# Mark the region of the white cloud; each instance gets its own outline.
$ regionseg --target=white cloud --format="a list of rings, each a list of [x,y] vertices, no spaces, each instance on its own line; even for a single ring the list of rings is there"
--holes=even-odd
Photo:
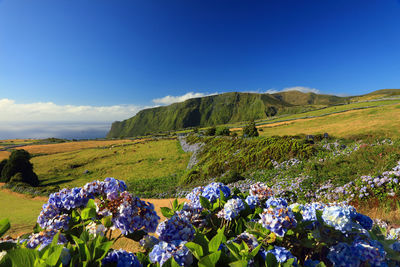
[[[156,104],[163,105],[168,105],[173,103],[182,102],[188,99],[202,97],[213,95],[217,94],[218,93],[209,94],[199,93],[189,92],[185,94],[180,96],[174,96],[168,95],[164,97],[160,98],[153,99],[152,102]]]
[[[300,86],[295,86],[297,87],[291,87],[285,88],[281,91],[299,91],[305,93],[314,93],[318,94],[321,93],[320,90],[316,89],[317,88],[312,88]]]
[[[117,120],[122,120],[131,117],[144,107],[132,105],[95,106],[58,105],[52,102],[41,102],[25,104],[21,104],[9,99],[0,99],[0,121],[7,122],[29,121],[34,122],[42,122],[55,121],[59,122],[64,121],[84,122],[88,121],[93,122],[111,122]]]

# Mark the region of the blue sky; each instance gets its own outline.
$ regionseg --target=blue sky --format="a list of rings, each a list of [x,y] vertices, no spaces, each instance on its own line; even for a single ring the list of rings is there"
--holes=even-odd
[[[110,121],[128,118],[141,108],[185,99],[191,96],[199,96],[217,92],[282,90],[286,88],[309,88],[322,93],[356,95],[383,88],[400,88],[400,1],[396,0],[312,0],[308,1],[290,0],[263,1],[213,0],[139,0],[103,0],[0,0],[0,112],[0,121],[14,120],[22,116],[26,120],[73,120]],[[32,117],[26,117],[26,110],[31,110]]]

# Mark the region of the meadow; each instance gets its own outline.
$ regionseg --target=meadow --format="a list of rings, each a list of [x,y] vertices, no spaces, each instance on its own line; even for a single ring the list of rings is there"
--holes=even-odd
[[[291,203],[326,203],[346,201],[355,207],[357,211],[375,220],[384,220],[389,230],[400,226],[400,187],[398,182],[400,178],[400,104],[389,101],[377,101],[367,108],[345,111],[327,115],[323,113],[314,118],[296,119],[290,121],[258,126],[260,137],[249,139],[239,137],[207,137],[192,135],[187,138],[190,144],[203,144],[203,149],[195,153],[197,157],[193,169],[186,169],[193,153],[185,153],[176,138],[152,138],[133,140],[85,141],[54,144],[34,144],[21,141],[25,149],[34,155],[31,161],[41,183],[34,195],[21,195],[4,188],[0,190],[0,200],[8,204],[0,206],[0,218],[9,217],[13,228],[8,233],[14,236],[31,231],[43,204],[47,201],[46,193],[64,188],[80,187],[93,180],[102,180],[106,177],[113,177],[126,181],[129,193],[154,203],[156,212],[163,219],[173,216],[164,207],[176,209],[172,203],[173,197],[179,197],[179,202],[186,201],[193,187],[206,185],[215,181],[225,183],[233,193],[244,201],[247,193],[256,182],[263,182],[274,196],[284,198]],[[145,250],[129,237],[122,237],[112,247],[136,252]],[[222,216],[221,206],[211,206],[203,201],[212,216]],[[226,238],[231,238],[241,229],[233,229],[232,224],[227,223],[228,230]],[[271,241],[275,245],[286,245],[291,241],[287,240]],[[257,212],[241,217],[246,221],[255,216],[262,216]],[[294,231],[306,232],[305,224]],[[312,142],[305,137],[311,134],[316,136]],[[292,248],[292,252],[299,256],[303,252]],[[252,228],[252,232],[259,234],[259,241],[263,234]],[[17,187],[11,187],[14,191],[27,192]],[[326,255],[322,253],[317,258],[326,260]],[[240,226],[242,218],[234,222]],[[327,131],[328,137],[321,137]],[[43,197],[34,196],[39,192]],[[250,227],[247,223],[240,227]],[[112,238],[118,238],[114,232]]]

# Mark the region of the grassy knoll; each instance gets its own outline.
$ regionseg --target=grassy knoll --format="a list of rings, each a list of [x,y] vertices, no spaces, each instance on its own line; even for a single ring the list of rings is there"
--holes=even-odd
[[[396,105],[391,105],[368,108],[369,109],[356,110],[315,118],[303,119],[273,124],[261,127],[262,131],[259,133],[263,136],[284,135],[309,134],[314,134],[327,132],[332,135],[339,137],[348,137],[356,135],[365,135],[370,134],[379,135],[385,137],[398,137],[400,134],[400,104],[394,104]]]
[[[9,191],[1,190],[0,193],[0,200],[2,204],[0,207],[0,218],[9,218],[11,223],[11,229],[7,234],[13,235],[31,231],[35,223],[40,211],[42,206],[46,201],[45,199],[41,198],[32,198],[28,196],[14,193]]]
[[[134,143],[111,147],[105,147],[92,148],[35,157],[31,161],[34,165],[34,170],[39,177],[42,186],[60,185],[62,187],[80,186],[90,181],[107,177],[113,177],[124,180],[129,183],[130,181],[148,179],[172,175],[186,168],[190,155],[179,151],[176,140],[154,140]]]
[[[6,151],[0,151],[0,161],[4,159],[8,159],[10,154],[10,152]]]

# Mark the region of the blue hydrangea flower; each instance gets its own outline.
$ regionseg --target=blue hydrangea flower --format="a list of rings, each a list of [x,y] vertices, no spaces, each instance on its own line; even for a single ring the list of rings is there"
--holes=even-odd
[[[296,227],[297,223],[293,213],[290,209],[283,207],[273,208],[264,209],[264,213],[260,214],[261,219],[259,221],[264,227],[270,230],[279,236],[284,236],[288,229]]]
[[[397,241],[391,245],[390,244],[390,248],[394,250],[395,251],[400,252],[400,242],[398,241]]]
[[[190,200],[191,205],[195,208],[202,208],[201,204],[200,203],[199,196],[201,196],[204,190],[204,188],[202,187],[195,187],[187,196],[186,194],[186,199]]]
[[[331,206],[325,208],[322,215],[322,218],[326,224],[335,228],[335,229],[340,231],[344,233],[352,230],[354,224],[353,219],[356,215],[357,214],[354,208],[355,207],[349,206]]]
[[[119,197],[119,193],[123,192],[127,190],[127,187],[124,181],[115,179],[116,178],[109,177],[105,179],[102,185],[102,194],[106,195],[106,198],[110,200],[113,200]]]
[[[170,242],[176,240],[191,241],[194,237],[195,230],[191,223],[187,220],[178,216],[179,215],[175,214],[169,219],[164,221],[158,225],[156,233],[159,235],[159,239],[166,242]]]
[[[68,249],[64,247],[63,247],[60,257],[61,261],[63,266],[67,266],[70,262],[71,258],[71,255],[69,249]]]
[[[32,234],[28,239],[27,242],[26,247],[29,248],[33,249],[39,246],[39,250],[41,250],[52,242],[54,237],[57,233],[59,231],[51,230],[46,230],[36,234]],[[67,240],[64,235],[59,234],[58,244],[63,244],[67,242]]]
[[[117,214],[114,214],[112,219],[114,226],[120,230],[123,235],[137,231],[142,230],[148,233],[155,232],[160,218],[157,214],[154,209],[154,205],[151,203],[143,201],[136,197],[134,197],[129,193],[125,191],[120,194],[120,203]]]
[[[269,197],[265,204],[266,209],[267,208],[272,207],[288,207],[287,201],[285,199],[281,198]]]
[[[215,182],[211,183],[205,187],[202,193],[202,196],[206,198],[212,203],[216,201],[216,200],[220,198],[220,192],[221,190],[225,197],[229,197],[230,195],[230,188],[222,183],[218,183]]]
[[[125,251],[125,250],[120,249],[118,250],[113,250],[109,251],[105,258],[104,256],[102,261],[102,265],[109,266],[126,267],[142,267],[141,263],[139,261],[135,255],[133,253]]]
[[[178,241],[176,240],[169,243],[162,241],[158,244],[154,246],[153,250],[149,254],[149,258],[152,263],[158,262],[161,267],[169,258],[174,257],[175,261],[181,266],[190,266],[193,261],[193,257],[189,249],[184,246],[187,241]]]
[[[264,250],[260,250],[261,254],[265,261],[267,254],[271,253],[275,256],[276,260],[280,263],[283,263],[290,259],[294,258],[295,259],[294,264],[298,263],[297,262],[297,258],[291,254],[291,252],[286,249],[287,248],[276,246],[274,246],[274,249],[266,251]]]
[[[361,264],[360,263],[359,259],[355,256],[355,249],[347,244],[345,243],[338,243],[338,244],[330,248],[330,252],[328,253],[327,257],[334,266],[343,267],[357,267]]]
[[[257,196],[254,196],[250,195],[246,197],[245,201],[249,206],[252,210],[253,209],[261,204],[260,203],[260,202]]]
[[[304,262],[304,267],[316,267],[319,263],[320,265],[320,261],[316,260],[313,260],[309,259]]]
[[[385,265],[385,261],[386,253],[384,249],[382,244],[375,240],[371,240],[367,241],[360,240],[353,243],[352,247],[354,248],[355,254],[359,259],[361,262],[370,264],[372,266],[381,266]]]
[[[358,213],[357,212],[355,219],[365,230],[371,230],[373,225],[373,220],[369,217],[365,215]]]
[[[191,203],[184,203],[183,208],[179,211],[175,212],[178,216],[187,220],[195,227],[200,228],[205,227],[207,224],[207,220],[201,215],[202,208],[197,207]]]
[[[230,220],[229,221],[233,219],[239,215],[240,211],[244,210],[245,208],[244,202],[239,198],[234,198],[227,201],[224,206],[224,209],[220,211],[217,216],[226,220]]]

